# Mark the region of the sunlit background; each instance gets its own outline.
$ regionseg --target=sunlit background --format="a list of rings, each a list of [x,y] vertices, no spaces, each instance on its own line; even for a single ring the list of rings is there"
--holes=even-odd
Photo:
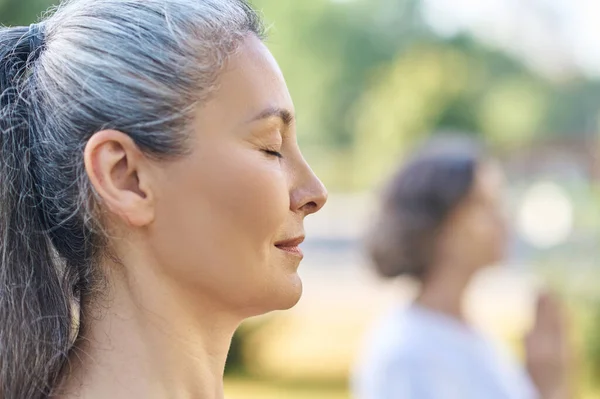
[[[361,252],[361,237],[372,213],[378,187],[418,141],[437,131],[459,131],[481,136],[505,166],[510,184],[508,200],[514,235],[508,262],[481,273],[467,299],[469,314],[477,325],[510,345],[520,355],[520,339],[531,321],[532,302],[536,291],[543,283],[560,292],[568,303],[579,364],[577,375],[581,398],[600,398],[600,175],[600,1],[591,0],[253,0],[256,7],[262,10],[270,28],[268,43],[284,71],[296,105],[301,146],[314,169],[330,189],[331,197],[324,211],[307,221],[306,258],[302,266],[305,294],[299,305],[293,310],[251,320],[236,334],[227,371],[227,395],[232,399],[277,398],[348,399],[347,378],[368,324],[394,302],[409,301],[414,289],[408,281],[384,283],[375,278]],[[0,0],[0,23],[30,24],[53,2],[45,0]]]

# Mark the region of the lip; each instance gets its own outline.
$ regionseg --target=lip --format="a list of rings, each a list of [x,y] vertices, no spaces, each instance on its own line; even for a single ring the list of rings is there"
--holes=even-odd
[[[305,238],[303,235],[298,237],[289,239],[276,242],[274,245],[280,250],[290,254],[301,258],[304,256],[302,251],[299,246],[303,242]]]

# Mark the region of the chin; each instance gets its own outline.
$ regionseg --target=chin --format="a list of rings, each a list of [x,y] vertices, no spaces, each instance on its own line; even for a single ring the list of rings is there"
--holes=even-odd
[[[292,308],[298,303],[301,298],[303,289],[301,280],[298,277],[298,282],[291,291],[287,293],[284,298],[279,299],[280,305],[276,310],[287,310]]]
[[[298,303],[302,295],[303,288],[301,279],[297,273],[293,273],[295,274],[286,279],[286,281],[281,283],[267,291],[268,295],[264,295],[264,290],[260,298],[259,303],[248,310],[246,317],[252,317],[268,313],[272,311],[278,311],[291,309],[293,307]]]
[[[287,310],[295,306],[299,301],[302,295],[303,289],[301,278],[297,273],[294,273],[290,276],[276,288],[272,292],[269,298],[266,298],[269,309],[266,311]]]

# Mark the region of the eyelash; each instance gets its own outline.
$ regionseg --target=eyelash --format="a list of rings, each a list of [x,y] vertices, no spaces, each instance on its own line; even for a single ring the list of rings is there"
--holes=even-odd
[[[279,152],[274,150],[268,149],[263,149],[262,151],[268,155],[277,157],[278,158],[283,158],[283,155]]]

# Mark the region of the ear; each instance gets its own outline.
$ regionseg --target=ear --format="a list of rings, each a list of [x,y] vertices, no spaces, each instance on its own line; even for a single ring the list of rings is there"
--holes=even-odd
[[[130,226],[140,227],[150,224],[154,219],[154,197],[151,187],[151,177],[149,161],[130,137],[122,132],[111,130],[105,130],[96,133],[90,138],[85,148],[84,155],[86,172],[95,190],[108,210],[125,221]]]

